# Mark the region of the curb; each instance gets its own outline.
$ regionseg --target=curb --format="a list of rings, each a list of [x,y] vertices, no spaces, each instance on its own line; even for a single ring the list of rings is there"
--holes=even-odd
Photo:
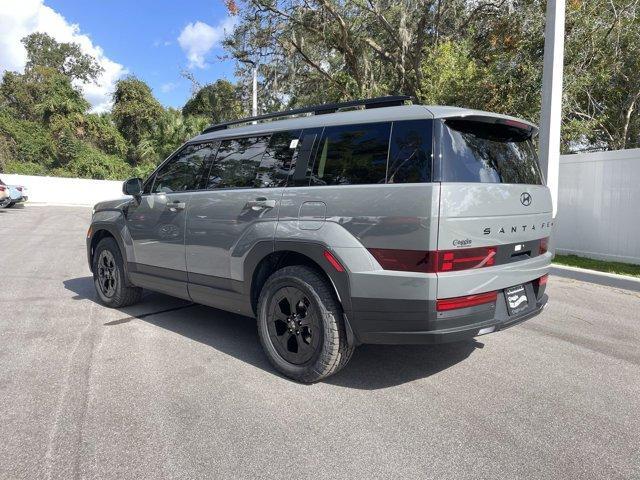
[[[550,274],[557,276],[600,285],[610,287],[633,291],[640,292],[640,278],[625,275],[621,275],[597,271],[576,267],[563,266],[552,263]]]
[[[578,267],[569,266],[553,263],[552,263],[551,267],[557,269],[583,273],[588,274],[601,276],[616,279],[624,280],[634,282],[640,284],[640,277],[631,276],[627,275],[617,274]]]

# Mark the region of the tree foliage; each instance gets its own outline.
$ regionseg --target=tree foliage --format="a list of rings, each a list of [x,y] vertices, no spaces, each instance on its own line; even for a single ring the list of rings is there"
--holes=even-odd
[[[409,94],[421,103],[456,105],[515,115],[538,123],[540,114],[546,0],[311,0],[225,0],[230,14],[238,16],[235,29],[224,41],[227,57],[235,60],[237,83],[220,80],[202,85],[189,71],[182,74],[192,82],[193,94],[181,110],[162,107],[145,81],[129,76],[117,82],[111,113],[92,114],[79,88],[85,83],[95,81],[102,71],[96,60],[83,52],[78,44],[58,42],[45,33],[35,33],[23,39],[28,56],[24,73],[5,72],[0,85],[0,171],[121,179],[132,174],[144,175],[188,139],[210,124],[238,118],[249,114],[252,69],[257,68],[259,109],[262,113],[308,105],[390,94]],[[562,132],[562,148],[565,152],[640,147],[640,0],[568,0],[566,10],[565,57]]]
[[[92,56],[82,53],[79,45],[75,43],[58,42],[48,34],[40,32],[34,32],[21,40],[26,49],[28,59],[25,68],[27,72],[40,67],[48,67],[73,80],[79,80],[83,82],[94,81],[104,70]]]
[[[94,59],[81,53],[78,44],[61,44],[44,34],[34,34],[24,39],[28,54],[27,66],[24,73],[5,72],[0,87],[0,171],[9,171],[14,173],[122,179],[135,174],[144,175],[186,140],[199,132],[209,120],[195,115],[185,118],[177,110],[165,110],[153,96],[150,88],[142,81],[132,77],[119,80],[114,96],[114,106],[111,113],[99,114],[89,112],[89,106],[78,87],[78,82],[91,81],[99,72]]]
[[[241,91],[239,87],[226,80],[221,79],[211,84],[205,86],[195,93],[193,97],[187,101],[182,110],[182,114],[186,116],[201,116],[208,117],[212,123],[219,123],[225,121],[234,120],[243,116],[243,105],[241,99]]]
[[[135,151],[147,132],[151,131],[155,123],[162,115],[163,107],[154,97],[151,90],[147,84],[137,78],[130,76],[117,82],[113,98],[114,102],[112,112],[112,116],[119,131],[132,147],[131,152]],[[131,159],[137,161],[135,154]]]
[[[520,116],[535,122],[539,121],[546,2],[541,0],[413,0],[398,2],[383,0],[245,0],[228,8],[239,15],[238,26],[225,44],[231,55],[238,60],[238,76],[248,83],[252,65],[259,64],[263,110],[272,109],[275,103],[288,107],[388,94],[409,94],[422,103],[443,103],[477,108]],[[640,147],[640,3],[636,0],[570,0],[567,4],[563,129],[563,147],[565,151]]]

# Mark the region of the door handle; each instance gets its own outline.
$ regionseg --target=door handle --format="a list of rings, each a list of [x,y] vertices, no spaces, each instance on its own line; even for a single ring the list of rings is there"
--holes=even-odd
[[[274,208],[276,204],[276,200],[269,200],[265,198],[257,198],[254,200],[248,201],[245,205],[245,207],[250,208],[257,210],[263,208]]]
[[[181,210],[184,210],[186,207],[186,202],[175,201],[173,202],[167,203],[166,206],[169,210],[173,212]]]

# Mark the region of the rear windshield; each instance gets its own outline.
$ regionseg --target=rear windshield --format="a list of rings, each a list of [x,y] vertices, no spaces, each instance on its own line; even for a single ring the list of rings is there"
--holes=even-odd
[[[454,182],[503,183],[520,184],[543,184],[535,148],[529,130],[509,125],[459,119],[448,119],[443,124],[441,140],[442,162],[441,169],[443,182]]]

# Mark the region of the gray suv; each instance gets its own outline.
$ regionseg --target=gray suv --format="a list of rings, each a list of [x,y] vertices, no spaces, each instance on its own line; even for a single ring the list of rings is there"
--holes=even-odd
[[[543,183],[534,145],[537,128],[524,120],[485,112],[452,107],[407,105],[404,97],[385,97],[278,113],[212,126],[177,150],[144,181],[132,178],[123,185],[124,198],[96,204],[87,238],[88,257],[100,303],[116,309],[139,301],[144,288],[255,318],[259,337],[268,359],[279,372],[301,382],[316,382],[344,368],[358,344],[428,344],[455,341],[504,329],[538,314],[546,304],[545,285],[552,256],[546,247],[553,224],[550,192]]]

